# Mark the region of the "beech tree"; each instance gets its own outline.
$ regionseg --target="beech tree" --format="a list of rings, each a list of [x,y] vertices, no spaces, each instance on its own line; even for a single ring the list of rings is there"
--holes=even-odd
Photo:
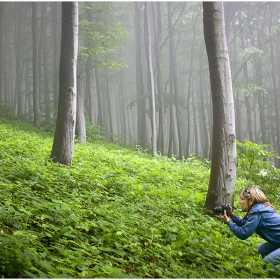
[[[32,31],[33,51],[33,102],[34,120],[34,124],[38,129],[41,125],[41,121],[40,102],[39,81],[38,76],[38,59],[37,38],[37,4],[36,2],[32,2]]]
[[[72,165],[72,158],[74,145],[74,141],[76,118],[76,93],[77,89],[76,78],[77,53],[78,49],[78,2],[62,2],[62,21],[61,44],[61,48],[59,72],[59,89],[58,112],[55,132],[53,145],[51,155],[54,161],[70,166]]]
[[[225,32],[223,2],[203,2],[203,11],[204,33],[205,42],[209,65],[212,98],[213,110],[213,126],[212,149],[212,155],[211,170],[209,186],[205,204],[205,208],[206,212],[212,209],[216,206],[222,203],[229,203],[233,204],[234,190],[236,175],[236,150],[235,121],[234,106],[231,75],[230,63]]]
[[[148,62],[147,62],[149,70],[149,78],[150,82],[149,89],[151,92],[151,102],[150,100],[151,106],[151,123],[152,133],[151,142],[153,156],[157,154],[156,129],[156,113],[155,96],[154,77],[152,60],[151,39],[150,23],[149,14],[149,4],[145,2],[145,16],[147,27],[147,34],[148,54]]]

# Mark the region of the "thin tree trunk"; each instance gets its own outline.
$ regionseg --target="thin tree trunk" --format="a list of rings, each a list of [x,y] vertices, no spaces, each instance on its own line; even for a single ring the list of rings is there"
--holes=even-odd
[[[166,155],[166,133],[167,135],[166,128],[165,108],[163,92],[162,80],[161,59],[161,48],[160,46],[162,34],[161,12],[161,3],[157,1],[157,30],[156,39],[154,43],[155,45],[155,57],[157,73],[157,85],[158,91],[159,113],[159,120],[158,135],[158,139],[157,146],[162,155]]]
[[[34,126],[38,128],[41,126],[41,120],[40,101],[39,80],[38,73],[39,70],[38,65],[38,59],[37,38],[37,4],[36,2],[32,2],[32,32],[33,52],[33,102],[34,122]]]
[[[134,2],[134,22],[135,40],[135,44],[136,66],[136,82],[137,106],[137,138],[141,146],[145,147],[147,142],[145,130],[147,129],[146,126],[145,105],[145,101],[142,97],[144,94],[143,69],[142,71],[142,53],[141,30],[141,19],[140,14],[142,2]]]
[[[15,48],[16,68],[15,89],[15,102],[14,110],[16,115],[22,115],[23,113],[23,101],[21,88],[22,80],[22,52],[21,48],[22,42],[21,43],[22,37],[23,13],[24,13],[24,3],[20,3],[20,6],[16,2],[15,4],[15,8],[16,12],[15,17],[16,17],[15,32]]]
[[[145,4],[145,8],[147,24],[147,34],[148,54],[148,65],[150,76],[150,86],[149,86],[151,94],[151,117],[152,137],[151,142],[152,150],[152,154],[155,156],[157,154],[156,131],[156,117],[155,96],[154,80],[153,67],[152,60],[151,39],[150,23],[149,14],[149,5],[146,1]]]
[[[112,114],[111,98],[109,92],[109,84],[107,72],[107,69],[104,69],[105,79],[105,89],[107,98],[108,114],[107,113],[108,120],[109,138],[109,139],[112,143],[114,141],[113,134]]]
[[[103,117],[102,104],[101,93],[99,77],[99,73],[97,68],[95,68],[95,77],[96,87],[98,108],[97,123],[98,126],[103,127]]]
[[[169,66],[171,69],[171,74],[170,79],[174,80],[173,81],[174,89],[176,113],[177,125],[178,139],[179,151],[178,158],[181,159],[183,158],[183,150],[182,135],[183,131],[182,130],[181,109],[180,103],[179,99],[180,99],[179,87],[177,70],[176,59],[174,44],[174,31],[172,25],[172,16],[171,9],[172,3],[168,1],[167,5],[168,9],[168,23],[169,45]]]
[[[58,30],[58,24],[57,11],[58,7],[60,8],[61,4],[59,3],[54,2],[50,2],[51,13],[52,19],[52,26],[51,31],[53,42],[53,50],[52,55],[53,53],[52,65],[53,63],[52,72],[52,95],[53,107],[56,111],[58,107],[58,98],[59,94],[58,84],[59,86],[58,79],[58,68],[59,55]]]
[[[272,71],[273,90],[274,96],[274,100],[276,123],[275,121],[276,125],[276,150],[279,155],[280,151],[280,132],[279,121],[280,123],[279,115],[278,96],[277,88],[276,83],[276,78],[275,80],[276,75],[275,71],[275,67],[274,60],[275,62],[274,53],[273,42],[271,39],[270,44],[271,53]],[[271,33],[272,25],[273,12],[273,8],[272,3],[269,4],[270,12],[270,18],[269,33]],[[280,168],[280,159],[277,159],[277,162],[276,167]]]
[[[78,87],[77,94],[77,124],[76,128],[77,136],[79,139],[81,143],[86,144],[86,126],[85,122],[84,103],[84,88],[83,81],[81,77],[78,77],[77,80],[77,89]]]

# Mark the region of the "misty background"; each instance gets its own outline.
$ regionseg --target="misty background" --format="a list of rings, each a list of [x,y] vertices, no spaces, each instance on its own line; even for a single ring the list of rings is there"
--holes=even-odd
[[[78,79],[77,95],[84,97],[83,106],[88,130],[98,131],[109,141],[116,141],[123,145],[151,149],[151,94],[149,89],[148,40],[147,19],[144,12],[144,2],[79,2],[79,47],[77,75]],[[149,2],[149,21],[150,25],[157,114],[157,148],[160,155],[178,156],[179,143],[184,147],[182,157],[189,157],[192,153],[201,158],[211,158],[212,110],[208,63],[204,40],[202,2]],[[235,104],[237,140],[242,141],[246,139],[259,144],[269,144],[273,150],[280,154],[279,115],[280,62],[279,50],[280,42],[280,2],[224,2],[226,30],[231,67]],[[61,2],[37,2],[36,22],[32,16],[32,2],[0,2],[0,116],[10,115],[28,121],[33,122],[33,77],[36,73],[40,97],[41,127],[55,124],[58,101],[58,81],[61,35]],[[37,70],[34,75],[33,52],[34,37],[31,32],[36,27],[36,43],[37,51],[36,64]]]

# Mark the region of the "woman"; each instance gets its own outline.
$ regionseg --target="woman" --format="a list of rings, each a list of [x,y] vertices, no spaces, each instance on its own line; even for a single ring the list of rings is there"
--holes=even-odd
[[[265,263],[272,263],[275,269],[280,262],[280,216],[275,209],[269,202],[264,193],[256,187],[251,187],[243,190],[240,194],[240,199],[239,201],[242,211],[247,211],[246,215],[242,218],[235,215],[232,211],[232,207],[230,205],[230,216],[233,221],[232,223],[224,210],[224,215],[220,215],[222,221],[226,223],[234,234],[240,239],[245,240],[255,232],[266,241],[266,242],[258,246],[258,251],[261,255]]]

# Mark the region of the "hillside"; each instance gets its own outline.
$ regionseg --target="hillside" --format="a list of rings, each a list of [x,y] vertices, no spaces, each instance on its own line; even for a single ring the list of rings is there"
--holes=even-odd
[[[194,157],[181,161],[164,157],[152,157],[140,149],[130,149],[102,142],[98,142],[85,145],[76,142],[72,168],[53,163],[49,158],[53,139],[49,134],[34,129],[31,125],[0,119],[0,160],[1,164],[0,191],[1,198],[0,207],[0,273],[1,277],[38,278],[265,278],[278,276],[271,269],[263,270],[262,262],[257,253],[257,245],[263,241],[255,235],[245,241],[238,240],[220,220],[203,214],[203,206],[208,185],[209,173],[209,163],[200,161]],[[243,187],[240,179],[236,184],[237,192]]]

